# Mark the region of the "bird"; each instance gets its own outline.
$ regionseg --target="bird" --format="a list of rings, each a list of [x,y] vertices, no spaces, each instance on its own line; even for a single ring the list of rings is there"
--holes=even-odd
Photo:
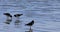
[[[10,13],[4,13],[4,15],[5,15],[12,18],[12,14],[11,16]]]
[[[31,27],[34,23],[34,20],[33,20],[27,24],[24,25],[30,26],[30,27],[29,31],[26,32],[33,32],[33,29],[32,31]]]
[[[22,15],[24,14],[16,14],[13,16],[18,17]]]
[[[10,23],[12,20],[12,15],[9,13],[5,13],[3,14],[7,16],[7,18],[6,22],[3,23],[9,24],[10,24]],[[11,19],[9,19],[10,16]]]
[[[34,20],[33,20],[27,24],[24,25],[31,26],[34,24]]]
[[[19,17],[24,14],[16,14],[13,16],[17,18],[15,22],[14,21],[15,25],[19,25],[20,22]]]

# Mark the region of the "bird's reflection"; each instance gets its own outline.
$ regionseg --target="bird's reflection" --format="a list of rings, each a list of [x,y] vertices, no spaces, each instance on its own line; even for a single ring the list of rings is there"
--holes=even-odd
[[[20,28],[21,26],[20,27],[21,22],[20,24],[21,21],[19,20],[17,20],[14,22],[15,28]]]
[[[21,20],[17,20],[13,23],[15,23],[15,25],[19,25],[20,21]]]
[[[12,20],[12,15],[9,13],[5,13],[3,14],[7,16],[6,22],[3,23],[9,24],[10,24],[10,23]]]
[[[33,31],[30,27],[29,31],[24,31],[27,32],[33,32]]]
[[[3,23],[10,24],[11,20],[5,20],[7,21]]]

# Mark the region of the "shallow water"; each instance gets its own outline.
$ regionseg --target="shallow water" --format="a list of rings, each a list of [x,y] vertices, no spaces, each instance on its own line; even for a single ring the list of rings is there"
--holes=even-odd
[[[60,8],[60,1],[58,0],[0,0],[0,32],[24,32],[29,30],[29,27],[24,25],[32,21],[33,19],[35,22],[33,26],[32,25],[33,32],[60,32],[60,10],[59,12]],[[11,14],[13,16],[12,21],[9,25],[8,25],[4,23],[6,19],[6,16],[2,14],[6,12],[7,12]],[[24,14],[20,17],[20,21],[21,21],[19,25],[14,25],[15,20],[16,22],[16,17],[15,19],[14,14],[16,14],[19,13]]]

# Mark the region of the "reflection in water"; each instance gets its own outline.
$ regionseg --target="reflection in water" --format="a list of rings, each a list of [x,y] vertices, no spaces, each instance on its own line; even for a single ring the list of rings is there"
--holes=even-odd
[[[33,32],[33,29],[30,28],[29,31],[24,31],[27,32]]]
[[[17,20],[13,23],[15,23],[15,25],[19,25],[20,21],[21,20]]]
[[[15,27],[18,28],[19,28],[21,23],[20,24],[21,21],[20,20],[16,20],[14,23]]]
[[[6,22],[3,23],[10,24],[11,20],[12,21],[11,19],[7,19]]]

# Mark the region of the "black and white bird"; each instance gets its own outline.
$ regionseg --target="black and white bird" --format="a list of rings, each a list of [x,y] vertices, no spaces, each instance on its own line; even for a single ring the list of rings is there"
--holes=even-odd
[[[31,27],[34,23],[34,20],[33,20],[27,24],[24,25],[30,26],[30,28],[28,32],[32,32],[33,30],[32,31]]]
[[[11,20],[12,22],[12,15],[9,13],[5,13],[3,14],[7,16],[7,20],[5,21],[8,21],[4,23],[9,24],[10,24]],[[9,19],[10,17],[11,19]]]
[[[14,22],[16,26],[17,25],[20,23],[19,17],[23,15],[24,14],[15,14],[14,17],[16,17],[16,21]]]

